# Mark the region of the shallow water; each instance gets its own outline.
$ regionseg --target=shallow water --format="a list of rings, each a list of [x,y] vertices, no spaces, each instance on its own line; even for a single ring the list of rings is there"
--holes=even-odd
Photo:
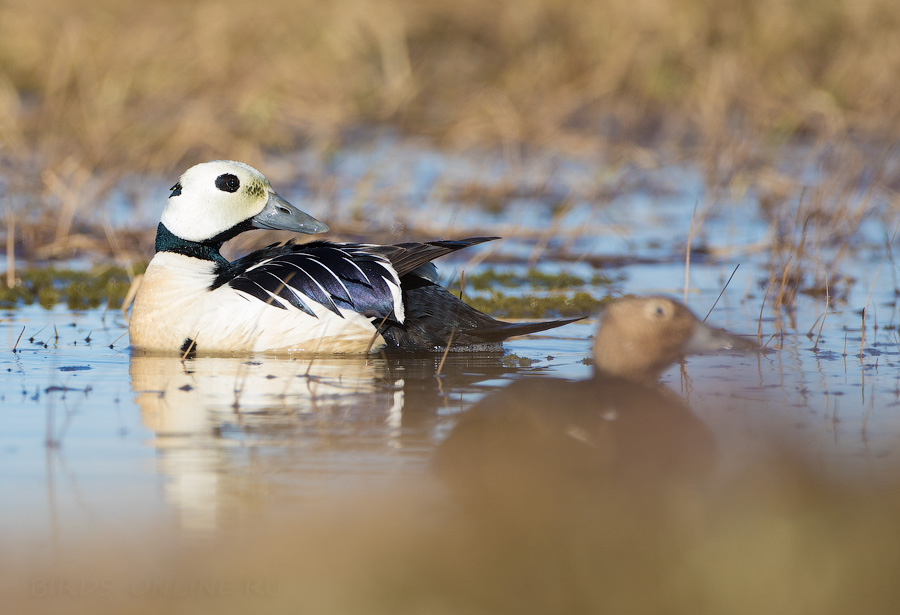
[[[514,380],[531,377],[588,378],[593,319],[506,344],[507,354],[449,354],[441,367],[441,357],[192,358],[131,357],[120,313],[24,307],[4,313],[0,325],[0,457],[0,521],[5,567],[21,556],[31,565],[5,583],[19,598],[69,608],[76,594],[86,611],[107,598],[148,597],[139,591],[157,561],[195,561],[181,551],[187,545],[216,543],[232,567],[175,568],[151,599],[210,598],[189,584],[190,578],[256,578],[241,566],[242,550],[225,537],[236,531],[253,533],[274,524],[248,552],[263,558],[283,540],[302,542],[301,568],[321,567],[350,583],[374,575],[383,554],[416,579],[417,540],[432,544],[458,502],[432,470],[432,458],[462,412]],[[688,303],[701,317],[711,308],[736,265],[740,266],[709,318],[715,325],[760,337],[771,350],[760,354],[693,357],[663,377],[715,434],[719,452],[715,471],[722,481],[746,471],[756,451],[776,447],[797,453],[806,471],[856,486],[894,481],[900,432],[900,341],[897,336],[896,267],[886,256],[885,237],[893,227],[891,210],[873,200],[839,272],[855,278],[843,300],[830,303],[816,351],[813,347],[825,297],[798,296],[794,324],[764,301],[770,264],[768,252],[752,249],[773,232],[751,195],[707,206],[693,241],[707,250],[692,257]],[[599,178],[588,160],[542,160],[515,164],[441,154],[416,144],[388,142],[337,155],[327,168],[305,155],[293,160],[302,176],[280,192],[328,221],[364,219],[381,228],[450,229],[441,235],[508,234],[511,238],[468,251],[479,261],[445,259],[441,270],[449,279],[459,267],[471,275],[485,269],[567,271],[588,279],[599,270],[615,280],[596,292],[682,295],[685,278],[684,249],[697,203],[705,198],[699,174],[688,167],[651,171],[653,190],[628,179],[634,168]],[[513,186],[525,195],[541,184],[539,196],[511,196],[502,217],[453,194],[464,185]],[[462,532],[459,550],[496,548],[504,567],[521,560],[504,540],[516,541],[515,531],[496,543]],[[350,573],[325,538],[360,541],[355,572]],[[264,566],[253,573],[278,582],[269,599],[305,603],[284,588],[293,582]],[[324,580],[311,603],[339,610],[358,603],[333,599]],[[556,564],[536,564],[533,573],[554,589]],[[366,588],[359,593],[386,611],[398,603]],[[630,187],[598,201],[600,189],[615,182]],[[577,558],[567,561],[584,575],[599,571]],[[424,600],[446,604],[446,594],[434,587]],[[84,552],[92,552],[93,568],[77,564]],[[84,544],[102,536],[96,554]],[[858,311],[869,305],[865,331]],[[597,270],[592,263],[612,261],[619,264]],[[377,205],[387,199],[400,203],[395,209]],[[323,196],[325,179],[338,188]],[[566,506],[551,519],[570,518]],[[257,599],[245,586],[241,598]],[[837,247],[822,247],[822,260]],[[489,610],[491,602],[467,601]],[[98,579],[113,589],[103,594]],[[492,587],[507,587],[491,576]]]

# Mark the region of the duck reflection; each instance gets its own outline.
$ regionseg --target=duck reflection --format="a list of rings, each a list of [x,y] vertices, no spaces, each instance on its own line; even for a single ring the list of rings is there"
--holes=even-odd
[[[436,470],[462,493],[499,499],[523,494],[546,498],[549,493],[594,491],[597,483],[630,493],[658,493],[661,489],[692,484],[708,474],[715,461],[715,444],[708,428],[675,393],[657,382],[663,371],[687,354],[726,350],[750,350],[757,344],[702,323],[683,305],[666,297],[621,298],[605,310],[594,342],[595,373],[592,379],[576,382],[551,378],[523,378],[481,401],[464,414],[436,454]]]
[[[274,357],[202,357],[182,360],[171,356],[133,355],[130,367],[132,386],[145,425],[157,435],[152,444],[158,450],[157,470],[167,478],[166,496],[179,512],[184,528],[202,532],[219,526],[222,513],[277,491],[304,498],[321,495],[323,490],[349,487],[356,479],[363,488],[374,488],[380,480],[398,476],[427,477],[426,466],[444,418],[485,391],[482,382],[514,374],[518,368],[503,365],[501,353],[450,353],[437,376],[441,355]]]

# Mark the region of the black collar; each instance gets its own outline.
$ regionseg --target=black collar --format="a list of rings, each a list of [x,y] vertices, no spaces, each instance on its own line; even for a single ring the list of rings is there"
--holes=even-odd
[[[226,241],[246,229],[235,227],[211,239],[200,242],[192,241],[181,238],[172,233],[164,224],[160,223],[157,230],[155,245],[155,252],[171,252],[191,257],[214,262],[220,265],[227,265],[228,261],[218,252]]]

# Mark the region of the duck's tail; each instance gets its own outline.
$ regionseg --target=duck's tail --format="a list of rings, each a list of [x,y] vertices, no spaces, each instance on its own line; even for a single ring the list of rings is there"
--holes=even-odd
[[[503,321],[494,320],[493,327],[468,331],[469,335],[477,337],[485,342],[501,342],[506,339],[511,337],[532,334],[562,326],[577,321],[581,320],[585,317],[576,317],[578,318],[561,319],[546,321],[527,323],[511,323]]]
[[[407,350],[441,350],[449,346],[457,351],[469,348],[483,350],[485,345],[499,349],[500,343],[511,337],[539,332],[561,326],[582,319],[577,318],[527,323],[510,323],[495,319],[468,305],[441,286],[413,274],[402,277],[401,284],[406,315],[404,324],[389,322],[383,324],[381,332],[389,348]]]

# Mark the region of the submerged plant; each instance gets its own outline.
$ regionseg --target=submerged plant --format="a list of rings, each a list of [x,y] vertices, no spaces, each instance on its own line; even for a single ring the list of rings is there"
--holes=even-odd
[[[106,303],[109,307],[116,308],[120,306],[127,292],[134,273],[118,267],[108,267],[87,271],[80,271],[50,268],[32,268],[17,273],[15,283],[12,287],[0,286],[0,304],[4,307],[14,307],[20,304],[30,305],[36,303],[49,310],[59,303],[65,302],[69,309],[85,309],[96,308]]]

